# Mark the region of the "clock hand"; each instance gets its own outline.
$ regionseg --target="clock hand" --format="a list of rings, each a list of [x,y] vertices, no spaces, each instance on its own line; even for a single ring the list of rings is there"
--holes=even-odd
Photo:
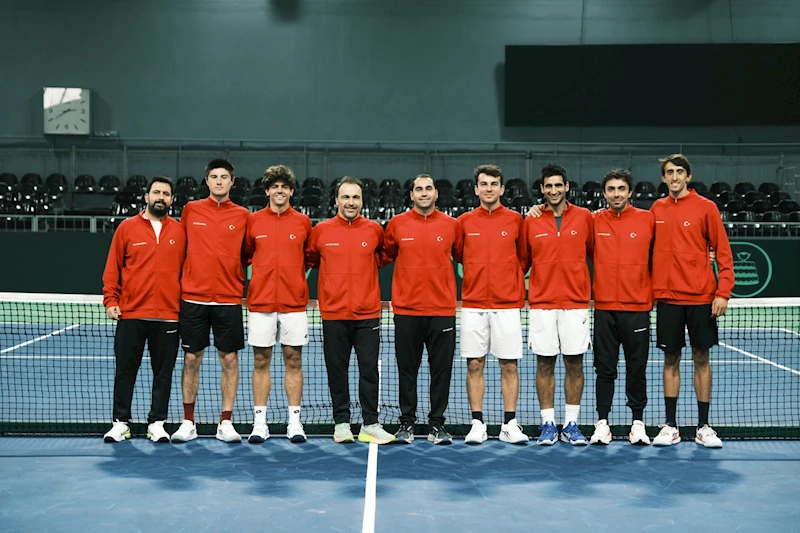
[[[69,112],[71,112],[75,110],[71,108],[65,110],[55,117],[53,118],[56,119],[57,119],[63,115]]]

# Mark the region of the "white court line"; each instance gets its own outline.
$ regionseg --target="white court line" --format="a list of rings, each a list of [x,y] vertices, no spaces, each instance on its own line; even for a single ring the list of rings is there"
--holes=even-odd
[[[24,342],[2,350],[0,350],[0,354],[10,352],[20,348],[34,343],[59,334],[78,327],[82,324],[73,324],[73,325],[60,329],[39,337]]]
[[[800,337],[800,333],[784,328],[775,328],[775,329]]]
[[[376,493],[377,462],[378,446],[376,443],[369,443],[368,463],[366,479],[365,500],[364,512],[362,526],[362,533],[374,533],[375,525]]]
[[[781,365],[767,359],[748,352],[727,344],[720,342],[720,346],[723,346],[734,351],[755,359],[775,367],[792,373],[796,375],[800,376],[800,371]]]

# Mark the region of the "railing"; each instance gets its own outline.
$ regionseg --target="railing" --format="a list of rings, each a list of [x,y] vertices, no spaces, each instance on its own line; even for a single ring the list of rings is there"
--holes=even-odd
[[[422,172],[453,181],[470,177],[477,164],[490,163],[499,165],[508,177],[523,178],[528,186],[538,177],[541,167],[550,162],[557,162],[567,169],[570,179],[578,183],[599,179],[612,167],[630,168],[636,181],[660,181],[658,157],[677,152],[685,152],[692,162],[694,179],[709,184],[715,181],[775,182],[796,198],[799,192],[800,143],[756,143],[730,144],[708,143],[467,143],[298,141],[186,139],[124,139],[92,138],[82,141],[0,137],[0,172],[51,174],[59,171],[71,179],[80,174],[102,175],[114,174],[124,179],[131,175],[201,176],[208,161],[216,157],[227,157],[235,164],[238,175],[253,179],[259,177],[267,166],[280,163],[293,167],[299,179],[315,175],[327,183],[345,174],[378,179],[398,178],[402,181]]]
[[[121,216],[73,216],[51,215],[0,215],[0,231],[25,232],[66,232],[113,233],[119,224],[127,217]],[[800,239],[800,222],[724,222],[729,237],[739,237],[778,239]],[[380,224],[389,221],[384,219],[376,219]],[[320,220],[312,220],[316,223]]]

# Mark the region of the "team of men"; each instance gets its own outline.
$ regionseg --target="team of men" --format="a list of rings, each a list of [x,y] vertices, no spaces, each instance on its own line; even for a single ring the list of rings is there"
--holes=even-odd
[[[681,441],[676,419],[680,358],[687,326],[692,350],[698,411],[696,442],[710,448],[723,445],[708,422],[711,387],[709,348],[718,343],[716,318],[724,314],[733,284],[732,253],[715,205],[688,189],[692,169],[685,157],[678,153],[661,161],[662,178],[670,193],[647,211],[631,207],[632,178],[627,170],[613,169],[603,178],[602,189],[609,208],[593,213],[568,202],[569,183],[565,168],[551,164],[542,169],[541,192],[545,201],[525,217],[502,206],[503,172],[494,165],[480,165],[473,174],[480,206],[456,219],[436,210],[437,190],[433,178],[425,173],[413,179],[410,210],[391,219],[385,233],[379,224],[361,216],[363,185],[357,178],[343,177],[335,191],[336,216],[313,227],[309,218],[290,207],[297,180],[290,169],[281,165],[268,168],[261,181],[270,203],[254,214],[229,201],[235,170],[227,160],[213,160],[206,169],[209,198],[188,203],[178,224],[166,214],[172,202],[172,182],[159,176],[149,184],[145,212],[124,222],[114,236],[104,275],[104,301],[109,317],[117,321],[114,423],[104,440],[114,443],[128,438],[133,386],[147,340],[154,372],[153,405],[148,416],[148,437],[159,443],[171,440],[164,430],[172,370],[177,356],[178,320],[185,355],[182,376],[184,419],[171,441],[195,439],[194,408],[202,359],[212,328],[222,370],[222,409],[216,437],[227,442],[242,442],[231,421],[238,381],[238,351],[245,347],[241,305],[246,265],[253,265],[246,303],[250,311],[247,343],[254,347],[253,391],[254,423],[248,442],[259,444],[270,437],[265,415],[271,380],[272,347],[280,341],[286,371],[284,385],[288,402],[287,438],[296,443],[307,440],[300,418],[303,379],[301,349],[308,341],[306,268],[319,268],[318,295],[336,442],[352,442],[348,370],[351,350],[356,351],[363,422],[357,440],[381,444],[413,442],[417,404],[417,379],[424,347],[428,353],[431,378],[428,440],[440,445],[453,442],[444,426],[456,346],[456,293],[453,261],[463,265],[460,353],[467,363],[467,392],[473,421],[464,442],[478,445],[489,437],[483,420],[484,370],[487,354],[495,355],[500,365],[504,415],[499,440],[522,445],[530,440],[516,420],[523,338],[521,312],[525,302],[525,272],[529,271],[529,348],[536,357],[536,388],[541,410],[539,445],[552,445],[559,439],[572,445],[609,444],[611,436],[609,421],[621,345],[626,359],[626,394],[633,417],[629,437],[632,444],[650,444],[642,419],[647,400],[645,371],[649,355],[650,309],[657,304],[657,344],[665,353],[664,380],[666,420],[653,444],[664,446]],[[387,433],[378,421],[378,353],[381,326],[378,269],[395,261],[392,291],[401,416],[396,434]],[[590,298],[594,294],[594,361],[598,420],[588,441],[577,426],[584,381],[583,356],[590,346]],[[565,365],[565,413],[560,433],[555,423],[555,365],[560,352]],[[709,250],[716,254],[719,281],[710,265]]]

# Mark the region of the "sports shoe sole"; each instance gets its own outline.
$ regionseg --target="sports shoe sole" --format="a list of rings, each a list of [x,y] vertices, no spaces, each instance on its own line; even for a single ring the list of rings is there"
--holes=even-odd
[[[447,439],[439,439],[437,440],[436,438],[429,435],[427,439],[428,441],[432,442],[436,445],[448,445],[452,444],[452,440],[451,438]]]
[[[363,433],[358,434],[358,441],[366,443],[386,444],[396,441],[393,435],[391,439],[380,439],[374,436]]]
[[[104,442],[109,443],[114,443],[121,442],[125,440],[130,438],[131,435],[130,432],[125,432],[127,433],[123,434],[121,439],[117,440],[112,437],[104,437]]]
[[[562,434],[560,438],[562,442],[568,443],[573,446],[585,446],[589,444],[589,443],[585,438],[582,440],[578,440],[574,441]]]
[[[259,444],[264,443],[267,439],[264,438],[258,435],[250,435],[247,440],[249,444]]]
[[[609,436],[597,439],[590,439],[590,444],[593,445],[609,445],[612,439],[611,435],[607,435]]]
[[[147,438],[154,442],[159,443],[166,443],[170,442],[170,440],[169,436],[163,436],[156,440],[153,439],[153,435],[152,433],[148,431],[147,436]]]
[[[171,438],[171,442],[176,443],[182,443],[191,441],[197,439],[197,434],[195,433],[185,438],[178,436],[177,438],[174,434]]]
[[[287,434],[287,438],[293,443],[302,443],[306,442],[307,439],[305,435],[299,434],[298,435],[288,436]]]
[[[527,439],[522,439],[514,441],[507,437],[506,437],[501,433],[502,434],[498,437],[500,441],[516,445],[524,445],[528,443],[530,441]]]
[[[409,435],[407,438],[403,437],[399,437],[395,436],[396,437],[396,441],[395,442],[399,444],[410,444],[414,441],[415,437],[413,435]]]
[[[696,437],[695,440],[696,443],[701,445],[707,448],[717,449],[718,448],[722,448],[722,444],[716,445],[710,445],[706,443],[701,439]]]
[[[242,440],[240,436],[237,440],[236,438],[231,438],[227,439],[218,435],[216,435],[216,439],[230,444],[241,444]]]
[[[346,437],[334,437],[334,441],[337,443],[346,443],[344,444],[350,443],[354,443],[354,438],[353,436],[350,436]]]
[[[484,434],[478,439],[472,438],[465,438],[465,443],[471,445],[476,445],[480,444],[484,442],[488,439],[488,435]]]
[[[557,441],[558,443],[558,438],[556,438],[552,440],[541,440],[537,439],[536,444],[540,446],[549,446],[554,445]]]
[[[630,441],[632,445],[647,446],[651,444],[649,440],[640,439],[636,440],[633,440],[633,438],[629,433],[629,441]]]
[[[682,441],[680,437],[677,438],[672,440],[671,442],[667,443],[653,442],[652,445],[656,447],[667,447],[678,443]]]

